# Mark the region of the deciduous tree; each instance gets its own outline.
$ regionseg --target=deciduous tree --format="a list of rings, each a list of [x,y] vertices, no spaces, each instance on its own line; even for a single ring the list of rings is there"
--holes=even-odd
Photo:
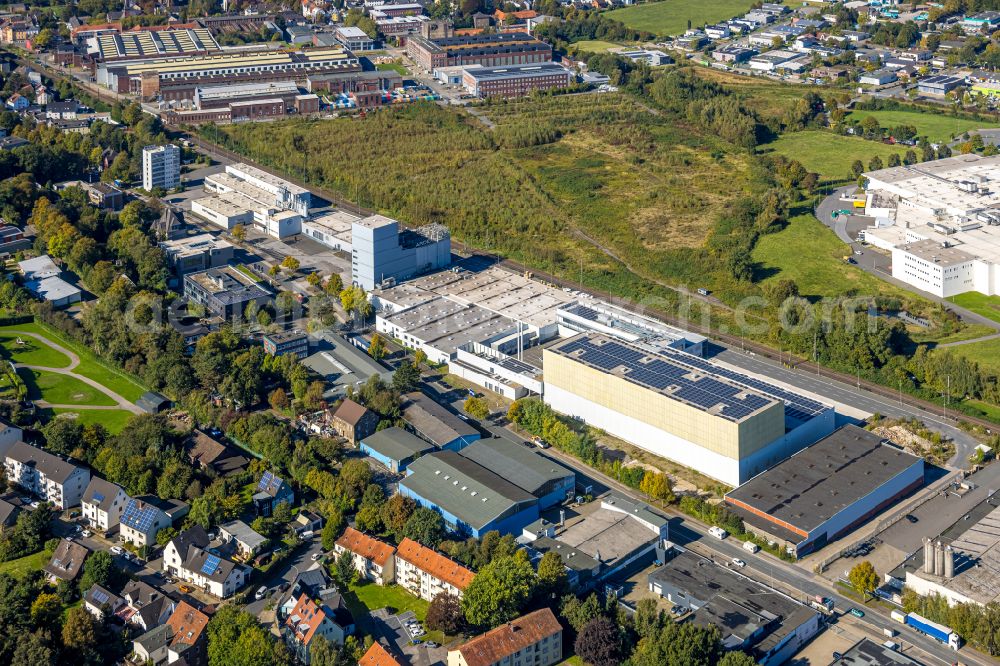
[[[618,666],[623,660],[622,638],[620,628],[609,618],[602,615],[589,621],[578,634],[574,646],[575,651],[578,656],[591,666]]]

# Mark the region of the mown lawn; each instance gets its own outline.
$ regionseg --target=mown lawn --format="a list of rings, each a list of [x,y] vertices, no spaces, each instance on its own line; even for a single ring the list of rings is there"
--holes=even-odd
[[[13,334],[0,334],[0,341],[3,357],[16,363],[57,368],[64,368],[70,366],[70,360],[67,356],[48,345],[30,336]],[[18,344],[18,338],[24,344]]]
[[[112,398],[104,393],[74,377],[46,371],[27,368],[19,368],[18,372],[24,380],[28,390],[28,397],[32,400],[44,400],[54,404],[112,406],[116,404]]]
[[[676,35],[684,33],[688,27],[699,27],[707,23],[715,23],[745,13],[752,5],[751,0],[661,0],[661,1],[631,6],[609,12],[608,17],[622,22],[628,27],[661,35]]]
[[[398,585],[380,586],[368,581],[354,582],[350,587],[350,593],[345,596],[345,600],[353,614],[357,617],[368,615],[371,611],[387,607],[394,615],[406,611],[412,611],[422,625],[425,619],[429,602],[414,596]],[[431,631],[425,626],[426,635],[420,637],[424,642],[429,641],[437,642],[442,645],[446,645],[455,637],[449,637],[438,631]]]
[[[989,319],[1000,322],[1000,297],[996,296],[989,296],[976,292],[970,292],[951,297],[950,296],[947,300]]]
[[[0,574],[6,573],[17,578],[22,577],[34,571],[41,570],[48,562],[52,554],[44,549],[36,553],[20,558],[0,563]]]
[[[0,327],[0,335],[9,334],[15,331],[23,331],[36,333],[76,353],[80,359],[80,363],[73,371],[78,374],[94,380],[127,399],[134,402],[148,389],[122,372],[111,368],[103,364],[91,350],[73,340],[68,339],[57,331],[48,327],[43,327],[36,323],[30,323]]]
[[[810,213],[802,213],[792,217],[785,229],[779,232],[762,236],[754,249],[753,256],[759,272],[766,276],[763,282],[781,279],[791,279],[797,283],[801,294],[806,298],[838,297],[853,289],[862,294],[876,295],[896,291],[894,287],[843,261],[843,256],[850,254],[850,248]]]
[[[996,372],[1000,372],[1000,339],[989,340],[950,347],[947,351],[964,357],[979,364],[984,369]]]
[[[760,152],[775,152],[799,161],[809,171],[818,173],[822,181],[837,182],[853,180],[851,166],[855,160],[860,160],[865,166],[866,171],[869,162],[874,156],[879,156],[885,166],[890,155],[894,153],[902,157],[909,148],[905,146],[894,146],[853,136],[845,136],[822,130],[808,130],[797,132],[786,133],[771,143],[760,146]]]
[[[616,48],[619,48],[623,45],[600,40],[581,40],[572,44],[580,51],[600,53]]]
[[[408,76],[410,73],[406,67],[400,63],[396,62],[389,63],[380,63],[376,65],[376,70],[383,71],[391,70],[396,72],[402,76]]]
[[[859,122],[869,116],[875,117],[882,127],[889,128],[901,125],[911,125],[916,128],[919,136],[926,136],[929,141],[934,143],[947,141],[968,131],[983,128],[991,128],[1000,126],[993,122],[972,120],[957,118],[939,113],[912,111],[885,110],[873,111],[857,110],[848,114],[847,119]]]
[[[42,416],[51,419],[67,414],[66,418],[73,418],[84,425],[101,424],[110,434],[116,434],[121,431],[128,422],[135,414],[125,410],[96,410],[61,408],[45,409]]]

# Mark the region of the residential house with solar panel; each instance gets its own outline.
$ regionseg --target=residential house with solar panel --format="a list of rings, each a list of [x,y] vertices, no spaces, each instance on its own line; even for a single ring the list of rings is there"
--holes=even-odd
[[[187,514],[191,508],[188,504],[179,500],[162,500],[154,496],[141,496],[128,501],[120,518],[120,537],[122,541],[141,547],[155,544],[157,535],[160,530],[171,526],[173,522]]]
[[[209,539],[207,533],[199,526],[195,526],[183,532],[169,542],[163,552],[163,570],[185,581],[190,583],[219,598],[228,598],[245,585],[251,572],[249,568],[226,559],[208,550]]]
[[[4,466],[8,482],[17,485],[33,494],[43,501],[50,502],[60,511],[79,505],[90,479],[90,470],[39,448],[19,441],[10,446],[4,458]]]
[[[267,517],[271,516],[276,506],[282,502],[287,502],[291,507],[294,503],[294,491],[283,479],[270,472],[265,472],[258,483],[255,493],[252,498],[256,512],[258,516]]]
[[[85,491],[81,502],[82,514],[87,521],[91,528],[105,532],[118,525],[121,515],[130,499],[131,499],[120,486],[104,479],[93,476]]]
[[[84,608],[99,621],[103,621],[108,615],[113,615],[126,606],[126,602],[124,598],[111,592],[106,588],[97,584],[93,584],[83,595],[82,599]]]

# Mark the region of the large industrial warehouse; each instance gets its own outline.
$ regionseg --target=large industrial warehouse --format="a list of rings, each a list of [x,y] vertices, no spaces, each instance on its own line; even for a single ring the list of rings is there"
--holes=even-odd
[[[759,380],[713,364],[690,354],[621,340],[590,331],[544,349],[545,401],[555,410],[580,419],[662,457],[668,458],[734,487],[834,430],[834,408]]]
[[[890,444],[876,435],[856,426],[848,425],[758,476],[725,496],[726,504],[742,517],[749,530],[785,546],[789,553],[801,556],[819,549],[923,485],[924,481],[924,460]]]

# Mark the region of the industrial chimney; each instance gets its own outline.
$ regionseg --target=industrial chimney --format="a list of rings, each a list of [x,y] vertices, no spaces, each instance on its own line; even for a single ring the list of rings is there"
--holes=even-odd
[[[934,549],[932,540],[925,536],[923,539],[924,560],[923,569],[924,573],[930,574],[934,574]]]
[[[944,576],[944,546],[940,540],[936,542],[935,553],[935,557],[934,574],[937,576]]]
[[[944,561],[944,577],[949,579],[954,577],[954,557],[955,557],[953,548],[950,545],[945,548]]]

